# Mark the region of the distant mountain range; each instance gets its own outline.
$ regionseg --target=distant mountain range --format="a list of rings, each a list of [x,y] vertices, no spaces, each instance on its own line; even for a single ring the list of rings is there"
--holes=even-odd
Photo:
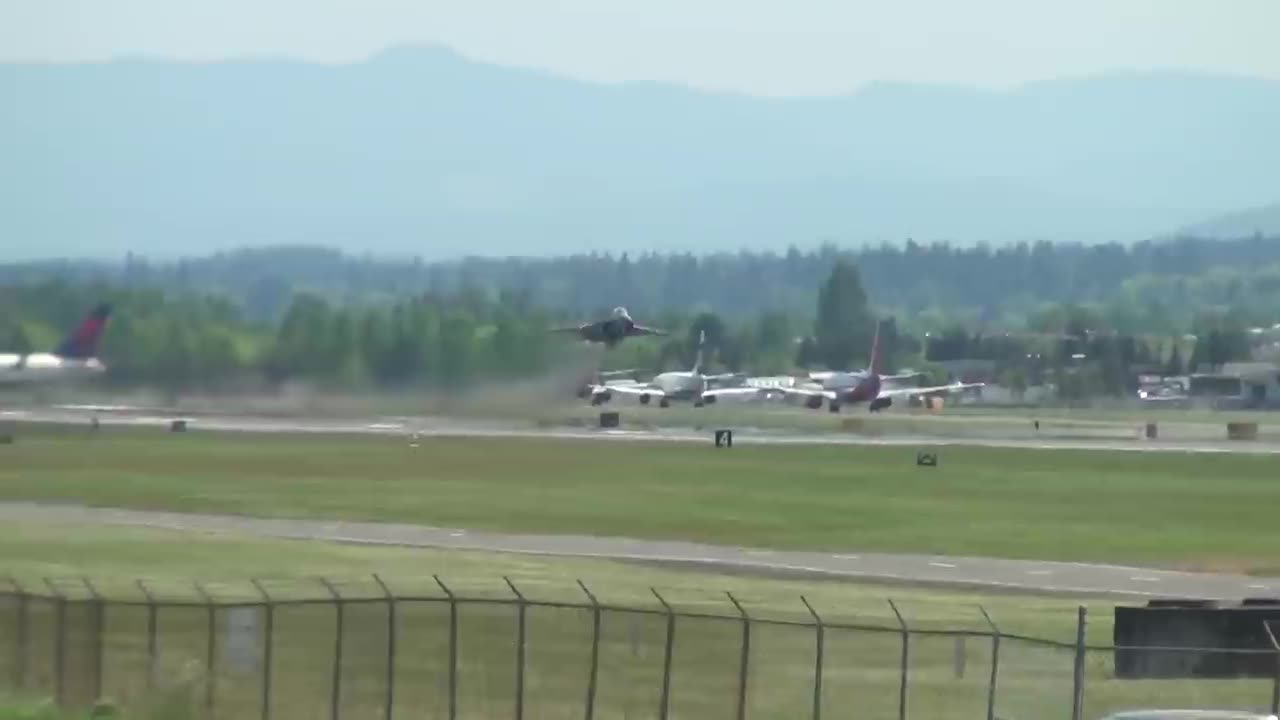
[[[884,83],[847,96],[780,99],[718,94],[659,84],[595,85],[538,72],[476,63],[439,48],[406,48],[343,67],[272,59],[197,64],[139,59],[93,64],[0,64],[0,260],[60,255],[119,256],[129,251],[159,258],[261,244],[320,243],[350,251],[442,258],[465,254],[522,255],[637,249],[706,251],[888,241],[1139,240],[1278,199],[1275,169],[1280,163],[1280,82],[1182,73],[1124,74],[1040,82],[1006,92]]]
[[[1196,223],[1181,229],[1178,234],[1207,237],[1246,237],[1254,235],[1270,236],[1280,233],[1280,202],[1276,204],[1229,213]]]

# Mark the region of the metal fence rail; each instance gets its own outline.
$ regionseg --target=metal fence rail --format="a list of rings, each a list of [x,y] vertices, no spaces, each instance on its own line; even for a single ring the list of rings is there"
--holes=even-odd
[[[435,577],[436,593],[403,593],[375,576],[360,588],[320,579],[313,588],[278,590],[256,579],[242,592],[194,584],[185,595],[163,592],[143,581],[99,587],[87,580],[18,583],[0,591],[0,684],[15,694],[41,694],[73,707],[108,698],[125,708],[177,703],[198,717],[209,718],[480,718],[776,718],[977,718],[1013,720],[1020,718],[1091,718],[1124,708],[1177,704],[1280,711],[1280,644],[1271,636],[1271,649],[1145,648],[1149,653],[1260,653],[1274,658],[1275,677],[1213,680],[1121,680],[1114,671],[1114,647],[1087,644],[1087,611],[1080,607],[1074,643],[1005,632],[984,608],[982,630],[917,626],[890,600],[893,624],[860,623],[825,616],[805,597],[795,615],[760,614],[728,592],[725,613],[678,608],[653,589],[654,604],[607,604],[579,580],[580,600],[535,599],[508,578],[506,596],[467,596]]]

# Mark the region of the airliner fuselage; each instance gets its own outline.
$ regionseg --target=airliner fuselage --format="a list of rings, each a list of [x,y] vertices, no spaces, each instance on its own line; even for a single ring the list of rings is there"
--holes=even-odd
[[[82,377],[91,377],[99,375],[105,371],[105,366],[96,358],[67,358],[51,353],[34,353],[28,354],[0,353],[0,385],[11,384],[22,384],[61,381]]]

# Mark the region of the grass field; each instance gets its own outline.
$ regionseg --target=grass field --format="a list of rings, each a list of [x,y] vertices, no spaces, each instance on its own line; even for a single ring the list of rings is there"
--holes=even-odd
[[[87,574],[104,596],[138,598],[131,579],[142,576],[160,597],[195,599],[190,583],[198,578],[218,598],[246,597],[245,577],[261,576],[280,597],[324,596],[316,576],[330,576],[349,597],[376,595],[367,573],[384,575],[399,594],[441,596],[430,576],[438,572],[458,594],[480,597],[510,596],[499,577],[508,575],[532,600],[569,599],[577,590],[572,580],[582,578],[606,604],[655,608],[649,586],[657,587],[679,610],[719,614],[728,620],[681,619],[673,656],[672,717],[733,718],[742,627],[722,591],[732,591],[756,618],[799,619],[807,615],[797,597],[805,594],[829,621],[898,627],[886,600],[892,596],[913,629],[985,629],[977,605],[985,606],[1004,631],[1070,641],[1078,601],[1037,596],[930,591],[839,582],[809,583],[787,580],[687,573],[619,563],[247,538],[158,530],[103,528],[70,530],[16,522],[0,529],[0,565],[30,588],[47,576],[63,577],[62,592],[83,597],[74,578]],[[145,611],[115,607],[106,616],[104,694],[154,720],[200,717],[205,697],[206,617],[203,608],[164,609],[159,614],[160,690],[146,690]],[[332,606],[281,606],[276,613],[272,717],[280,718],[327,717],[335,636]],[[526,718],[581,718],[591,618],[583,610],[530,609]],[[824,715],[896,719],[901,641],[895,632],[830,630],[825,653]],[[913,636],[908,701],[912,718],[983,718],[992,655],[989,639]],[[665,631],[661,617],[608,612],[602,630],[598,718],[656,717]],[[460,718],[512,718],[515,616],[510,606],[464,606],[460,614]],[[812,628],[757,625],[753,632],[748,716],[755,718],[807,718],[812,697],[814,634]],[[399,609],[397,717],[445,717],[447,611],[442,603],[405,602]],[[1110,654],[1100,650],[1089,655],[1086,718],[1121,708],[1160,705],[1264,708],[1270,688],[1266,680],[1117,682],[1110,677]],[[1067,718],[1070,710],[1072,652],[1009,639],[1003,643],[997,710],[999,717]],[[378,604],[347,607],[341,717],[381,717],[387,647],[385,607]],[[262,674],[218,660],[214,695],[218,718],[256,718]],[[53,642],[51,608],[35,605],[28,693],[50,692]],[[1103,601],[1085,601],[1091,610],[1090,642],[1109,643],[1110,607]],[[88,665],[74,653],[88,648],[87,635],[72,632],[71,689],[84,690]],[[0,648],[12,649],[11,623],[0,623]],[[0,653],[0,677],[10,677],[12,652]],[[87,627],[84,611],[67,611],[73,627]],[[167,713],[152,710],[157,694]],[[0,605],[0,618],[8,618],[12,607]]]
[[[0,446],[0,499],[59,500],[118,506],[268,515],[400,520],[476,528],[679,538],[774,547],[894,550],[1140,562],[1274,573],[1277,563],[1269,522],[1280,492],[1270,457],[948,448],[938,468],[918,468],[910,448],[740,446],[730,451],[676,444],[527,440],[432,440],[415,447],[390,437],[302,437],[122,430],[24,428],[14,445]],[[375,594],[369,574],[377,571],[400,593],[440,597],[433,573],[466,596],[507,597],[504,574],[534,600],[581,600],[573,580],[583,579],[605,603],[657,609],[648,588],[657,587],[678,609],[734,617],[724,591],[732,591],[756,618],[803,620],[802,593],[830,620],[896,627],[887,599],[893,597],[913,628],[984,630],[978,604],[986,606],[1005,632],[1069,641],[1078,600],[690,573],[623,563],[248,538],[141,529],[48,527],[19,521],[0,528],[0,570],[35,588],[46,578],[89,576],[104,595],[139,597],[131,581],[143,576],[158,595],[192,599],[195,579],[219,599],[251,598],[247,579],[259,575],[282,598],[324,595],[316,576],[330,576],[348,596]],[[332,606],[282,606],[276,616],[273,718],[327,717],[335,634]],[[581,717],[591,615],[582,609],[530,609],[526,718]],[[911,718],[984,717],[991,651],[989,640],[917,635],[912,639],[908,696]],[[897,718],[901,640],[895,632],[841,630],[827,635],[825,715]],[[656,717],[665,634],[662,616],[611,612],[602,629],[599,718]],[[673,655],[672,717],[734,717],[741,624],[736,620],[682,620]],[[509,605],[464,606],[460,614],[460,715],[464,718],[513,717],[515,613]],[[1121,708],[1168,705],[1264,708],[1271,689],[1268,681],[1119,681],[1112,678],[1109,653],[1100,649],[1087,656],[1086,718]],[[753,633],[748,716],[755,718],[806,717],[812,699],[813,629],[759,624]],[[401,606],[396,717],[446,717],[447,605],[420,601]],[[1069,717],[1072,651],[1009,640],[1002,646],[998,717]],[[386,608],[376,603],[348,608],[341,717],[380,717],[385,686]],[[206,615],[203,607],[160,612],[161,695],[199,709],[205,696]],[[147,707],[144,610],[111,608],[106,621],[105,689],[129,708]],[[220,661],[213,676],[218,718],[257,717],[260,676]],[[53,606],[33,604],[28,692],[53,688]],[[1090,600],[1090,640],[1105,645],[1110,635],[1109,605]],[[72,633],[73,687],[84,690],[86,632]],[[14,648],[10,622],[0,622],[0,648]],[[13,652],[0,652],[0,677],[11,677]],[[83,598],[85,589],[72,579],[58,586]]]
[[[1280,571],[1273,528],[1274,508],[1280,499],[1274,459],[1265,456],[947,448],[934,469],[917,467],[910,448],[809,446],[743,446],[721,451],[706,445],[530,439],[431,439],[414,447],[397,437],[279,436],[127,430],[31,429],[13,445],[0,447],[0,499],[70,501],[107,506],[279,516],[401,521],[475,529],[684,539],[760,547],[894,551],[1153,564],[1172,567],[1270,573]]]

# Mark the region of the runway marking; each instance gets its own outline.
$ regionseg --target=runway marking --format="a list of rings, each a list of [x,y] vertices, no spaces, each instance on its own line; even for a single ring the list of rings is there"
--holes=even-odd
[[[449,537],[461,537],[465,535],[465,531],[455,531],[449,533]]]
[[[933,561],[929,563],[930,566],[942,568],[954,568],[957,566],[955,564]]]
[[[830,556],[834,559],[843,560],[856,560],[860,559],[860,555],[837,554]]]
[[[1053,570],[1039,569],[1033,570],[1026,570],[1027,574],[1032,575],[1043,576],[1052,574]]]
[[[1146,576],[1131,576],[1130,580],[1134,581],[1149,582],[1159,582],[1161,578]]]
[[[1270,586],[1258,584],[1252,584],[1247,586],[1248,589],[1268,590]]]

